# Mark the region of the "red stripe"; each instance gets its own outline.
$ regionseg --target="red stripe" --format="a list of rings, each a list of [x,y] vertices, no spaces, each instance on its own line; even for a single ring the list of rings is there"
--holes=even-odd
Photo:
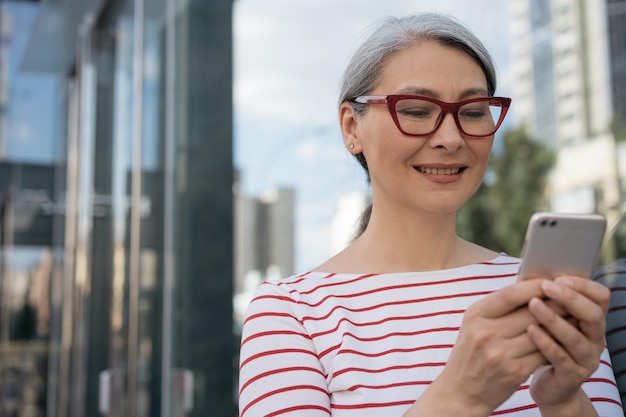
[[[459,330],[459,327],[448,327],[442,328],[428,329],[414,332],[406,333],[396,332],[380,336],[368,338],[364,338],[358,337],[352,333],[348,332],[344,333],[344,337],[346,336],[350,336],[354,339],[362,341],[378,341],[383,340],[389,337],[396,336],[408,336],[422,334],[432,333],[436,332],[457,331]],[[320,359],[321,358],[333,351],[338,349],[343,343],[343,341],[338,344],[327,349],[319,354]]]
[[[339,285],[355,282],[363,279],[378,275],[379,274],[368,274],[364,275],[360,275],[350,280],[346,281],[342,281],[335,283],[322,284],[319,287],[315,287],[312,291],[318,288],[323,288],[323,287]],[[289,285],[298,284],[306,280],[304,276],[300,276],[293,280],[285,280],[277,282],[276,285],[281,286]],[[331,278],[336,274],[330,273],[322,278],[325,279]],[[310,292],[306,292],[307,295]]]
[[[329,395],[326,391],[319,387],[311,385],[297,385],[295,386],[285,387],[272,391],[266,393],[256,398],[252,401],[243,409],[241,413],[241,417],[243,417],[249,409],[257,403],[261,401],[274,395],[280,394],[286,392],[292,391],[307,390],[311,390],[323,392],[324,394]]]
[[[367,389],[382,389],[409,386],[429,385],[434,381],[409,381],[405,382],[401,382],[381,385],[372,385],[358,384],[347,388],[348,391],[355,391],[362,388]]]
[[[275,369],[256,375],[250,379],[244,384],[242,386],[239,391],[239,395],[251,384],[256,381],[271,375],[289,372],[300,371],[307,371],[315,373],[325,377],[325,376],[319,369],[308,367],[291,367],[287,368],[283,368]]]
[[[492,293],[494,291],[485,291],[470,293],[464,293],[441,296],[436,296],[420,299],[404,300],[396,302],[390,302],[373,305],[362,308],[350,308],[343,306],[334,306],[326,315],[318,317],[306,316],[302,318],[302,322],[309,320],[325,320],[332,315],[333,312],[340,309],[352,312],[360,312],[376,310],[376,309],[389,306],[393,306],[411,304],[422,302],[436,301],[457,298],[478,296],[485,295]]]
[[[402,348],[392,349],[384,351],[373,353],[367,353],[358,351],[351,349],[339,350],[336,356],[343,354],[352,354],[357,356],[374,357],[379,357],[394,353],[402,353],[415,352],[424,350],[437,349],[451,349],[453,346],[453,344],[440,344],[434,345],[421,346],[410,348]]]
[[[345,373],[351,372],[374,373],[382,373],[390,371],[409,369],[421,368],[430,367],[442,367],[446,365],[446,362],[435,362],[431,363],[426,363],[406,365],[401,365],[393,366],[377,369],[356,368],[356,367],[349,368],[345,368],[333,373],[332,377],[335,378]]]
[[[537,404],[529,404],[527,405],[513,408],[494,411],[491,415],[493,416],[498,415],[508,414],[526,410],[534,409],[537,408]]]
[[[246,365],[254,360],[262,357],[274,355],[278,354],[293,353],[300,353],[308,355],[318,357],[312,352],[307,350],[301,349],[281,349],[277,350],[265,351],[249,357],[240,363],[240,370]]]
[[[272,331],[266,331],[257,333],[250,336],[243,340],[240,345],[243,346],[251,340],[261,337],[279,335],[291,335],[300,336],[306,339],[310,340],[309,335],[304,333],[294,331],[284,330],[276,330]]]
[[[337,282],[333,282],[321,284],[307,291],[300,293],[308,295],[322,288],[329,287],[337,286],[341,285],[348,284],[379,275],[380,274],[367,274],[363,275],[359,275],[353,278],[348,280],[344,280]],[[300,280],[290,281],[283,281],[278,283],[279,286],[296,284],[305,280],[301,279]],[[332,278],[336,274],[332,273],[322,277],[326,279]]]
[[[369,408],[375,408],[397,406],[402,406],[411,405],[415,403],[415,399],[409,399],[411,400],[398,401],[382,403],[366,403],[350,405],[331,404],[331,408],[335,409],[346,410],[360,409]]]
[[[621,403],[620,402],[610,398],[600,397],[594,397],[589,399],[591,400],[589,401],[596,402],[602,402],[614,404],[620,406],[621,406]]]
[[[438,281],[438,280],[426,282],[414,282],[406,284],[400,284],[392,286],[379,287],[371,290],[360,293],[350,293],[343,296],[356,296],[398,289],[423,287],[428,286],[435,286],[470,281],[490,279],[501,279],[514,276],[517,274],[499,274],[497,275],[475,276],[454,278]],[[300,292],[298,293],[305,295],[309,295],[321,289],[331,287],[346,285],[348,285],[371,277],[378,276],[378,274],[369,274],[356,277],[354,279],[342,281],[321,284],[309,290]],[[277,283],[281,286],[285,285],[286,286],[296,283],[288,281]]]
[[[431,345],[429,346],[418,346],[413,348],[409,348],[396,350],[392,350],[376,353],[362,353],[355,350],[349,349],[340,349],[337,353],[337,355],[348,353],[352,353],[356,355],[369,356],[383,356],[388,353],[403,352],[416,352],[422,350],[435,349],[439,349],[443,347],[451,347],[454,345]],[[327,355],[333,351],[338,349],[344,343],[342,342],[330,347],[319,354],[320,359]],[[427,332],[431,330],[425,331]]]
[[[360,337],[350,332],[343,333],[344,338],[349,336],[356,340],[363,341],[380,341],[386,339],[390,337],[399,336],[411,336],[439,332],[459,331],[460,327],[442,327],[440,328],[432,328],[411,332],[394,332],[383,335],[372,337]]]
[[[266,415],[265,417],[274,417],[283,414],[289,413],[294,411],[307,410],[314,410],[325,411],[328,415],[332,415],[329,409],[318,405],[311,404],[309,405],[302,405],[285,408]]]
[[[244,323],[247,323],[252,320],[257,318],[266,317],[281,317],[292,318],[296,321],[300,323],[300,322],[297,318],[292,315],[287,313],[271,312],[264,312],[262,313],[254,314],[247,317]]]
[[[465,310],[452,310],[448,311],[443,311],[424,314],[410,316],[392,317],[386,318],[376,321],[358,323],[351,320],[347,318],[342,318],[338,321],[336,326],[332,329],[327,330],[322,332],[311,334],[311,338],[314,339],[318,337],[333,333],[339,329],[341,323],[346,322],[358,327],[362,327],[378,325],[392,321],[410,320],[434,317],[436,316],[443,315],[464,314]]]
[[[617,384],[613,381],[608,379],[602,378],[590,378],[586,381],[584,382],[588,383],[591,382],[595,382],[606,383],[614,386],[617,387]]]
[[[259,301],[265,299],[270,299],[283,301],[292,302],[290,303],[296,304],[295,300],[289,297],[285,296],[282,296],[270,294],[268,295],[259,295],[255,297],[252,301],[252,302]]]

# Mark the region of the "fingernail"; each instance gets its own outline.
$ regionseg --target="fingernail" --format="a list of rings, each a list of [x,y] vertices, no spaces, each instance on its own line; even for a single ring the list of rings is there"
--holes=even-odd
[[[555,280],[558,284],[570,287],[573,287],[574,285],[573,281],[570,278],[566,277],[559,277]]]
[[[538,298],[534,297],[529,302],[529,306],[536,311],[540,313],[546,312],[548,307]]]
[[[562,288],[557,284],[553,282],[548,280],[544,280],[542,283],[542,289],[549,295],[551,294],[556,295],[560,294],[562,292]]]

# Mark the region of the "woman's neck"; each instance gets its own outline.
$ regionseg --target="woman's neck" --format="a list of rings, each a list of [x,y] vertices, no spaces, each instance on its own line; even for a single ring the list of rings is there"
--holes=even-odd
[[[366,231],[353,243],[357,248],[384,269],[417,270],[433,270],[447,268],[456,257],[460,247],[460,240],[456,235],[456,231],[454,214],[450,214],[434,216],[418,216],[398,218],[393,216],[377,216],[373,213]]]
[[[373,210],[367,229],[343,251],[315,269],[316,271],[333,272],[376,273],[422,271],[448,269],[488,260],[496,256],[496,253],[461,239],[456,234],[456,219],[454,213],[438,214],[427,214],[408,216],[395,216]]]

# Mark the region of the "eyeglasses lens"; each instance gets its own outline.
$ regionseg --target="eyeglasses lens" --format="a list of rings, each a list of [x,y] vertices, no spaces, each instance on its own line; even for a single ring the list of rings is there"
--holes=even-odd
[[[395,109],[398,121],[403,131],[409,134],[430,134],[437,127],[442,111],[441,107],[437,104],[429,101],[417,99],[402,99],[397,102]],[[464,134],[479,136],[487,136],[494,133],[502,112],[502,105],[490,104],[489,100],[466,103],[458,109],[456,117]]]

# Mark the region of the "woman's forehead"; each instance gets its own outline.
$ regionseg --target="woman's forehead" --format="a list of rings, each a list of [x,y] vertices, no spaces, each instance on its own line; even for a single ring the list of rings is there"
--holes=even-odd
[[[484,95],[488,92],[486,76],[482,68],[476,60],[463,50],[434,41],[421,41],[403,50],[390,55],[384,63],[379,76],[377,85],[394,89],[394,93],[404,92],[435,96],[442,87],[452,87],[466,89],[482,89]]]

